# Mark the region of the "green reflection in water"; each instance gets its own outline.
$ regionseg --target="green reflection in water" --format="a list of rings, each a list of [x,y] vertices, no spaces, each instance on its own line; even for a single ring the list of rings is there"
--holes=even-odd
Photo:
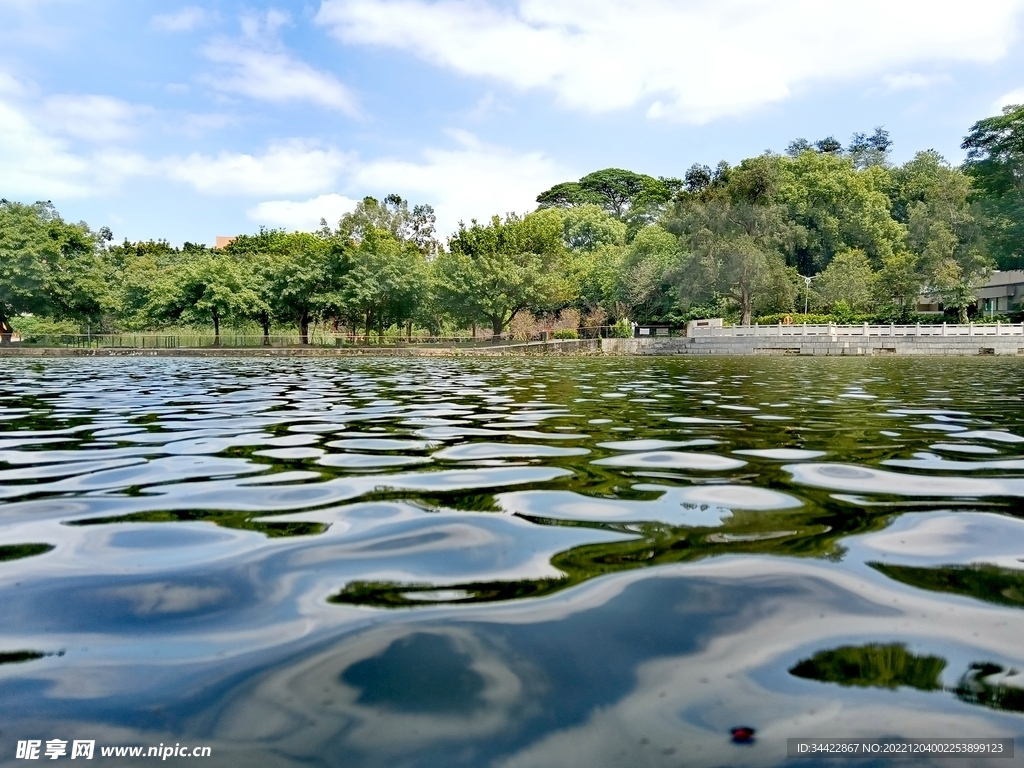
[[[966,702],[980,705],[993,709],[1016,712],[1024,712],[1024,676],[1015,670],[1006,671],[1002,666],[992,663],[977,663],[972,665],[960,680],[954,692],[957,697]],[[1002,676],[1002,682],[994,682],[990,679],[996,676]]]
[[[985,564],[963,565],[952,565],[934,568],[894,565],[871,562],[869,565],[890,578],[921,589],[963,595],[987,602],[1016,607],[1024,607],[1024,572]]]
[[[311,522],[269,522],[253,518],[262,517],[264,513],[237,512],[213,510],[188,509],[184,510],[154,511],[112,517],[94,518],[67,523],[71,525],[89,526],[122,523],[134,523],[149,522],[156,523],[202,521],[211,522],[223,527],[241,530],[248,530],[260,532],[271,538],[279,537],[315,535],[325,532],[330,526],[326,524]]]
[[[646,567],[693,561],[713,556],[747,554],[839,559],[845,551],[835,542],[842,537],[884,528],[891,518],[885,513],[827,511],[808,504],[810,511],[762,513],[736,513],[719,528],[676,527],[658,523],[627,524],[571,522],[524,516],[528,521],[539,525],[588,527],[635,535],[633,539],[609,543],[581,545],[555,554],[550,561],[565,577],[529,580],[433,584],[353,581],[329,599],[333,602],[388,608],[421,606],[425,604],[491,602],[548,595],[603,575]],[[440,591],[439,596],[428,598],[420,594]]]
[[[944,691],[967,703],[1003,711],[1024,712],[1024,676],[1014,669],[1007,670],[1001,665],[991,662],[972,663],[954,688],[943,686],[939,677],[948,664],[945,659],[937,656],[912,654],[903,644],[868,644],[861,646],[845,646],[817,652],[811,658],[800,661],[788,671],[796,677],[849,687],[873,687],[893,690],[904,686],[923,691]]]
[[[29,557],[46,553],[54,549],[53,545],[42,543],[29,543],[31,544],[8,545],[0,546],[0,561],[14,560]]]
[[[48,655],[40,652],[24,650],[16,651],[0,652],[0,664],[9,664],[20,663],[41,658]]]
[[[862,646],[845,646],[830,650],[820,651],[810,658],[801,661],[789,670],[794,676],[818,681],[835,683],[846,686],[877,687],[893,689],[904,686],[926,691],[942,689],[939,677],[946,666],[946,660],[936,656],[919,656],[909,652],[903,644],[869,644]]]

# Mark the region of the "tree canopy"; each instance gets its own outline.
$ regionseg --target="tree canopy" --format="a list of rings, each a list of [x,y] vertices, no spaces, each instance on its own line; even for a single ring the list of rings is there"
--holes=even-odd
[[[977,293],[993,268],[1024,267],[1024,105],[975,122],[963,140],[967,160],[958,168],[933,151],[922,151],[900,165],[891,162],[892,139],[883,127],[853,135],[846,145],[834,137],[793,140],[782,153],[768,151],[735,163],[691,163],[680,179],[606,167],[539,193],[537,210],[463,225],[443,243],[438,240],[433,208],[395,196],[365,197],[336,223],[322,222],[316,233],[265,229],[238,237],[221,251],[185,242],[180,248],[160,239],[112,244],[110,231],[64,221],[51,203],[0,202],[0,316],[4,343],[24,317],[39,316],[106,331],[152,329],[178,324],[212,326],[217,338],[224,323],[257,326],[270,344],[272,329],[291,326],[305,344],[314,322],[366,335],[408,332],[413,324],[441,333],[485,325],[494,334],[507,333],[517,312],[549,318],[560,312],[592,324],[628,319],[646,322],[678,322],[715,313],[743,323],[809,306],[834,316],[910,320],[922,300],[963,321],[978,311]]]

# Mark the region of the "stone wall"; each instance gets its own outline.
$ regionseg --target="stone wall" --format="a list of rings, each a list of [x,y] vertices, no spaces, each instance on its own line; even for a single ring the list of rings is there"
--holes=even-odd
[[[459,356],[610,355],[785,355],[818,356],[912,355],[939,356],[1024,355],[1024,336],[921,336],[871,337],[817,335],[813,336],[757,337],[701,337],[581,339],[476,347],[329,347],[162,349],[127,349],[0,347],[0,357],[157,357],[307,357],[386,356],[446,357]]]
[[[853,356],[894,354],[899,355],[946,356],[1011,355],[1024,354],[1024,336],[1006,336],[944,337],[938,336],[904,337],[788,336],[784,337],[751,337],[721,338],[701,337],[689,338],[609,340],[628,343],[614,345],[602,350],[609,354],[654,355],[770,355]]]

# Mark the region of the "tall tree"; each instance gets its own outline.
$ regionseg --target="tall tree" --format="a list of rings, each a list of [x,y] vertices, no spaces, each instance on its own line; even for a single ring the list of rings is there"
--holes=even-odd
[[[521,218],[511,214],[503,220],[495,215],[486,226],[473,221],[469,227],[463,225],[449,241],[448,251],[439,255],[436,261],[440,296],[455,316],[466,322],[488,321],[495,336],[501,335],[514,314],[521,309],[544,309],[564,298],[565,285],[560,272],[563,249],[562,219],[558,211],[542,210]]]
[[[758,302],[780,297],[792,304],[794,291],[792,282],[786,271],[783,252],[789,233],[782,207],[734,203],[711,202],[688,205],[678,213],[677,225],[681,230],[683,243],[691,254],[670,276],[682,303],[712,300],[721,297],[731,299],[739,307],[742,325],[749,325]]]
[[[875,300],[877,277],[865,253],[861,250],[851,249],[837,254],[823,271],[818,274],[814,284],[815,304],[830,311],[838,302],[844,302],[853,312],[865,312],[872,308]]]
[[[359,318],[366,330],[367,337],[374,328],[379,338],[384,330],[394,324],[403,324],[414,316],[426,290],[427,270],[426,261],[422,253],[408,243],[402,244],[387,230],[368,228],[359,243],[348,252],[348,268],[339,283],[336,301],[339,309],[351,318]]]
[[[643,174],[616,168],[608,168],[591,173],[574,182],[561,183],[540,194],[537,199],[540,208],[560,207],[567,208],[592,204],[599,205],[617,218],[625,220],[630,210],[639,209],[645,211],[669,201],[684,183],[677,179],[665,178],[659,179]]]
[[[252,273],[242,270],[229,254],[212,252],[204,248],[190,249],[185,258],[167,275],[151,300],[150,310],[153,316],[165,320],[198,320],[209,318],[214,327],[214,346],[220,346],[220,330],[222,321],[233,316],[252,316],[262,301],[255,289]]]
[[[983,223],[990,250],[1001,269],[1024,269],[1024,104],[1004,107],[1001,115],[986,118],[975,123],[961,146],[968,151],[964,169],[974,182],[976,199],[984,217]]]
[[[415,205],[410,211],[408,201],[396,194],[390,194],[381,201],[369,196],[357,203],[353,211],[342,216],[335,231],[331,232],[326,222],[322,220],[322,233],[358,244],[372,230],[388,231],[398,242],[411,243],[425,255],[431,257],[437,253],[438,245],[435,236],[436,217],[432,206],[424,204]]]
[[[342,240],[309,233],[262,230],[256,235],[239,237],[225,249],[243,263],[254,254],[260,254],[252,263],[260,272],[260,298],[270,309],[270,314],[277,320],[296,324],[302,345],[308,344],[310,324],[325,308],[336,291],[340,280],[347,268],[346,263],[347,244]]]
[[[976,290],[985,283],[993,265],[982,246],[981,226],[969,201],[972,191],[971,179],[960,170],[950,167],[937,152],[920,152],[895,173],[900,186],[898,196],[906,216],[909,248],[916,256],[926,286],[941,296],[946,307],[957,309],[960,321],[966,323],[968,307],[976,302]]]
[[[108,239],[108,230],[94,234],[85,223],[73,224],[65,222],[50,202],[39,202],[29,205],[3,200],[0,204],[0,302],[0,323],[3,327],[2,341],[9,344],[11,322],[20,313],[37,313],[84,322],[98,322],[110,302],[110,278],[99,252],[100,243]]]

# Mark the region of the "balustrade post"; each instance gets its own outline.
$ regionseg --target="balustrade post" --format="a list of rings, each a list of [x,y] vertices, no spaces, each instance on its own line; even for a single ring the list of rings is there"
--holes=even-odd
[[[974,324],[972,320],[969,324],[969,334],[968,332],[969,337],[973,337],[974,335]]]
[[[947,323],[944,321],[942,324],[942,334],[941,334],[944,338],[947,334]]]
[[[996,326],[997,334],[996,332],[997,337],[1001,335],[1001,321],[997,321]]]
[[[894,337],[895,333],[894,328],[894,323],[890,322],[890,337]]]
[[[916,322],[915,332],[915,336],[919,336],[920,334],[921,326],[920,322]]]

